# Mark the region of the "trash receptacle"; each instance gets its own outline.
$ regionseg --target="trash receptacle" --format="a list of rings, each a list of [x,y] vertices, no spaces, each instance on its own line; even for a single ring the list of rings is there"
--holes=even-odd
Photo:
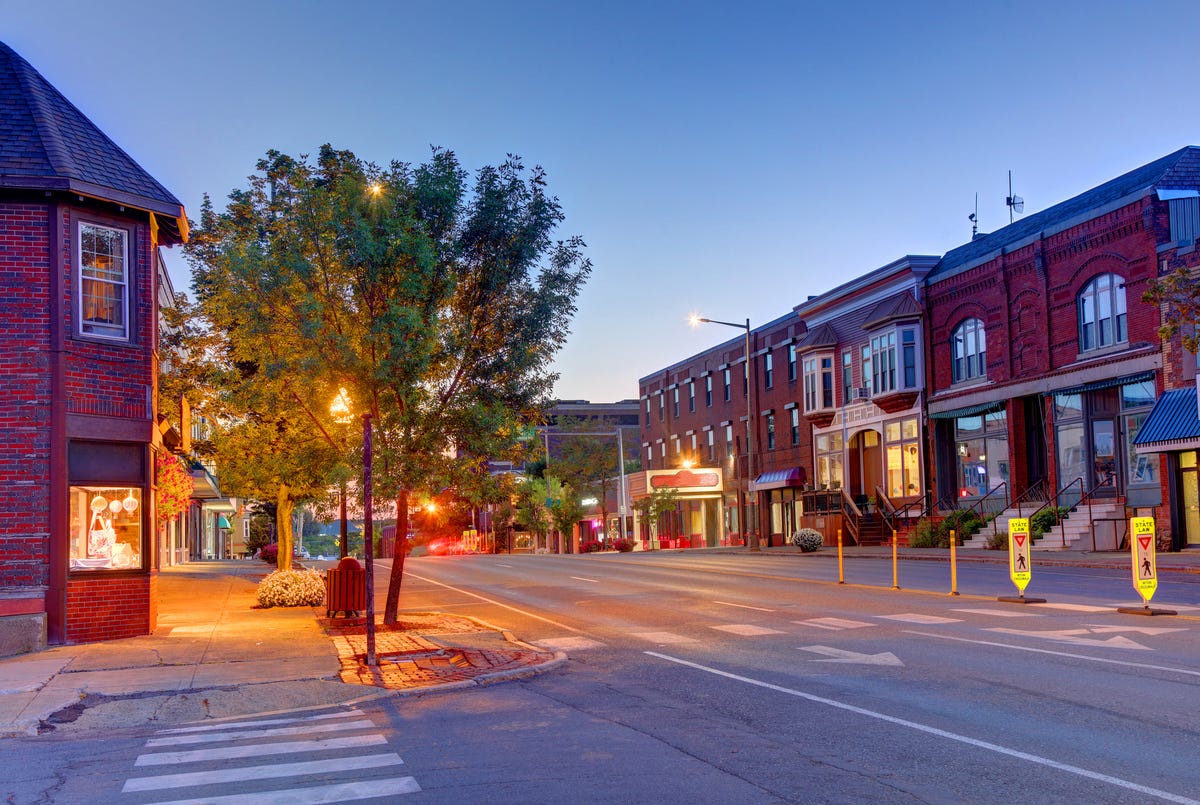
[[[333,617],[335,613],[342,612],[344,617],[353,617],[366,609],[366,589],[365,570],[358,560],[349,556],[340,560],[337,566],[328,570],[325,576],[327,617]]]

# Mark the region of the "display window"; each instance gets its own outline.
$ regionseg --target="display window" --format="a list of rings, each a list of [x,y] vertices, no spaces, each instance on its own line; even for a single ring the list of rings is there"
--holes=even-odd
[[[135,487],[71,486],[70,491],[70,566],[72,570],[139,570],[143,568],[143,489]]]

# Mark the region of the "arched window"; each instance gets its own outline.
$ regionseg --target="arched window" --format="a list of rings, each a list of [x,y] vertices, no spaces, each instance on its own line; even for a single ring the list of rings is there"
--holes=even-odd
[[[951,341],[953,359],[952,370],[952,382],[957,382],[986,377],[986,352],[985,331],[983,322],[975,317],[965,321],[954,330]]]
[[[1096,277],[1083,288],[1078,298],[1078,313],[1080,353],[1123,343],[1128,341],[1125,286],[1122,278],[1113,274],[1105,274]]]

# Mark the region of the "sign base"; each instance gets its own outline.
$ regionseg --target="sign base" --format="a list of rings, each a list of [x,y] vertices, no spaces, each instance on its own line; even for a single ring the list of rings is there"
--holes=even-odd
[[[1046,603],[1046,599],[1042,598],[1031,597],[1001,596],[996,599],[1000,602],[1024,604]]]
[[[1147,616],[1166,615],[1179,615],[1176,611],[1172,610],[1144,607],[1139,608],[1133,607],[1122,607],[1117,609],[1117,613],[1126,614]]]

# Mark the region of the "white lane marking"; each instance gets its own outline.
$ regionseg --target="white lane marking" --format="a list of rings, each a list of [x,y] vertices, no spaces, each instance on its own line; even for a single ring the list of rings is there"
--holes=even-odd
[[[1200,801],[1051,759],[951,732],[938,728],[790,688],[735,674],[656,652],[646,650],[645,654],[708,673],[810,701],[958,742],[982,749],[1055,769],[1183,805],[1200,805]]]
[[[413,777],[404,777],[328,785],[316,787],[200,798],[158,803],[154,805],[318,805],[372,798],[394,796],[422,791]]]
[[[533,641],[529,641],[534,645],[554,650],[570,651],[575,650],[583,650],[604,647],[604,643],[585,637],[560,637]]]
[[[571,576],[568,578],[570,578],[591,583],[601,583],[597,580],[583,577]]]
[[[247,781],[259,779],[278,778],[369,769],[402,764],[402,758],[395,752],[383,754],[346,757],[297,763],[242,767],[127,779],[121,792],[146,791],[200,785]]]
[[[899,621],[913,623],[930,625],[962,622],[961,619],[949,618],[938,616],[919,614],[921,613],[904,613],[895,615],[886,615],[874,616],[878,618]]]
[[[962,608],[951,610],[955,612],[986,615],[993,617],[1042,617],[1039,613],[1027,612],[1014,610],[979,608]]]
[[[848,663],[894,666],[901,666],[905,664],[891,652],[883,652],[875,654],[860,653],[842,649],[818,645],[799,647],[800,650],[824,655],[830,659],[811,660],[815,662]]]
[[[875,626],[877,624],[872,623],[829,617],[792,622],[801,625],[807,625],[830,630],[842,630]]]
[[[743,636],[758,636],[774,634],[784,634],[784,632],[778,630],[747,624],[728,624],[724,625],[709,626],[709,628]]]
[[[512,568],[514,566],[507,564],[501,563],[497,563],[497,566],[502,567],[508,568]]]
[[[573,632],[581,632],[582,630],[572,627],[519,608],[435,580],[421,576],[411,571],[405,571],[408,575],[426,582],[452,590],[488,603],[513,611],[523,615],[558,627]]]
[[[148,740],[146,746],[151,748],[167,746],[195,744],[235,740],[255,739],[365,729],[375,729],[376,725],[369,718],[357,721],[323,724],[311,724],[299,726],[229,732],[218,732],[199,734],[178,735]]]
[[[1111,612],[1110,608],[1090,605],[1063,603],[1045,602],[1029,604],[1026,606],[1081,612]]]
[[[699,642],[697,639],[668,632],[644,632],[642,633],[631,633],[631,636],[660,644],[675,644],[694,643]]]
[[[1131,631],[1153,636],[1174,632],[1187,631],[1187,628],[1153,627],[1125,626],[1119,625],[1098,625],[1089,624],[1085,625],[1094,633],[1105,633]]]
[[[164,735],[204,732],[249,726],[274,725],[309,722],[322,720],[363,716],[362,712],[356,709],[341,712],[290,718],[268,719],[253,721],[240,721],[224,722],[217,724],[207,724],[199,726],[158,730],[155,734]]]
[[[253,744],[229,747],[144,754],[136,759],[134,766],[171,765],[178,763],[234,759],[267,755],[290,754],[372,746],[388,743],[382,734],[365,735],[319,740]]]
[[[1200,677],[1200,671],[1195,670],[1149,664],[1142,662],[1125,661],[1050,650],[991,641],[977,640],[932,633],[928,633],[912,630],[907,633],[918,635],[959,642],[990,646],[1090,661],[1098,663],[1116,665],[1140,669],[1158,670],[1192,676]]]
[[[1088,638],[1079,635],[1089,634],[1088,630],[1034,631],[1003,628],[991,628],[985,630],[994,632],[1039,638],[1078,645],[1151,651],[1150,648],[1120,635],[1114,636],[1106,639]]]
[[[729,602],[719,601],[713,601],[713,603],[721,605],[751,610],[767,612],[774,612],[777,610],[753,606],[743,605]]]

